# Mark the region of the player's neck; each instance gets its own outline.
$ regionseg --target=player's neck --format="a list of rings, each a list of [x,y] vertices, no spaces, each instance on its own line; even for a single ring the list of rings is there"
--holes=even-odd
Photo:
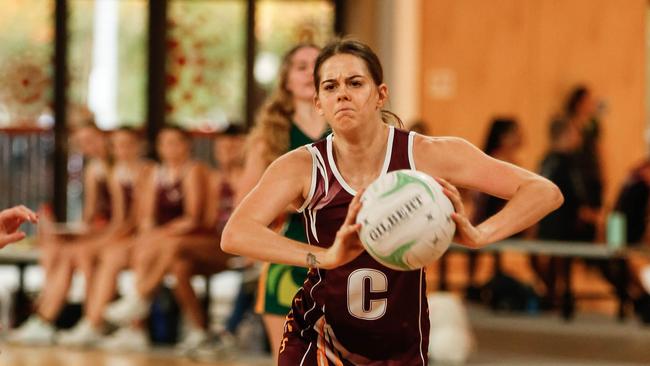
[[[120,165],[125,168],[128,172],[133,173],[138,173],[141,167],[139,158],[126,158],[128,159],[123,159],[119,161],[116,165]]]
[[[175,159],[166,161],[165,164],[166,167],[172,176],[178,176],[189,161],[189,159],[185,158],[181,158],[179,159]]]
[[[337,167],[341,172],[347,182],[351,184],[356,189],[364,187],[380,175],[385,158],[389,129],[387,126],[382,123],[381,128],[373,127],[365,132],[353,134],[349,133],[344,136],[340,135],[335,136],[333,149],[335,153]]]

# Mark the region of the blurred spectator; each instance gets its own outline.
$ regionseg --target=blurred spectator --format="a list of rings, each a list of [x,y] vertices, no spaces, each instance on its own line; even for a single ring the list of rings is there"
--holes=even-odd
[[[512,163],[516,163],[518,150],[522,147],[523,137],[518,122],[512,118],[495,118],[492,122],[484,144],[484,152],[489,155],[497,159]],[[477,192],[474,197],[472,222],[475,224],[481,223],[501,210],[507,201],[500,198]],[[478,257],[479,253],[473,251],[469,253],[469,285],[466,291],[467,299],[479,300],[479,288],[475,278]],[[500,259],[499,253],[494,253],[495,270],[498,274],[501,270]]]
[[[556,119],[551,123],[549,134],[551,144],[550,150],[542,161],[540,174],[555,183],[560,189],[564,196],[564,202],[561,207],[541,220],[538,226],[537,237],[543,240],[561,240],[574,241],[582,239],[576,229],[578,225],[578,213],[581,207],[586,204],[579,193],[584,185],[582,181],[583,177],[576,168],[576,154],[582,145],[582,135],[576,126],[565,119]],[[546,295],[545,302],[549,305],[555,304],[557,279],[564,268],[564,259],[553,257],[549,258],[533,255],[531,259],[531,265],[546,287]]]
[[[600,127],[599,117],[604,105],[598,102],[591,92],[586,86],[578,85],[571,92],[565,103],[565,112],[568,122],[581,133],[582,143],[575,153],[575,162],[577,171],[581,176],[582,184],[576,187],[576,192],[585,203],[580,209],[578,225],[575,227],[577,240],[586,241],[593,241],[596,237],[596,231],[602,205],[603,181],[601,171],[601,161],[599,149]]]
[[[522,145],[523,139],[519,125],[515,119],[507,118],[497,118],[493,120],[484,145],[484,152],[489,155],[497,159],[516,164],[517,154]],[[476,224],[484,221],[499,211],[505,205],[506,201],[499,198],[480,193],[476,196],[474,216],[472,221]]]
[[[540,239],[551,240],[582,240],[576,229],[578,225],[578,213],[581,207],[587,204],[580,192],[584,190],[583,176],[577,168],[576,152],[582,147],[582,137],[575,125],[564,119],[559,119],[552,122],[550,132],[551,147],[541,164],[540,174],[555,183],[560,189],[564,196],[564,204],[557,210],[548,215],[540,221],[537,234]]]
[[[616,203],[615,210],[624,214],[626,219],[627,244],[634,247],[647,246],[650,242],[648,226],[650,194],[650,157],[632,170],[620,191]],[[644,323],[650,323],[650,281],[650,261],[645,257],[632,254],[628,258],[627,262],[623,264],[623,270],[627,271],[630,277],[630,281],[626,290],[634,301],[636,311]]]
[[[627,243],[631,245],[636,245],[646,240],[645,236],[648,219],[648,202],[650,198],[650,158],[632,170],[620,191],[616,203],[615,210],[625,214],[627,226]]]
[[[589,130],[569,119],[559,119],[552,122],[550,129],[551,149],[541,164],[541,174],[555,183],[563,193],[565,201],[561,207],[541,220],[538,226],[538,238],[544,240],[575,241],[579,242],[595,240],[595,226],[600,215],[600,208],[602,187],[599,177],[585,167],[597,165],[597,161],[593,156],[589,158],[589,149],[595,149],[593,130]],[[533,268],[547,287],[547,301],[551,304],[555,303],[557,279],[566,267],[566,259],[552,257],[548,259],[538,256],[532,256],[531,260]],[[587,265],[595,265],[607,280],[618,292],[625,292],[617,280],[625,269],[623,261],[612,260],[607,262],[601,261],[587,261]]]

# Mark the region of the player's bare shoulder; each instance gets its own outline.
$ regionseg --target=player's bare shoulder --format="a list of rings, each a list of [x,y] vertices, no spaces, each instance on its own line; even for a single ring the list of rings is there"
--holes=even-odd
[[[452,136],[428,136],[419,134],[415,134],[413,150],[417,154],[422,153],[426,154],[435,153],[449,153],[461,151],[473,147],[473,145],[463,138]]]
[[[308,191],[311,183],[312,167],[312,158],[311,154],[306,147],[301,147],[284,154],[277,159],[270,165],[265,174],[269,176],[274,180],[289,185],[284,188],[296,187],[296,183],[300,185],[299,189],[304,192]]]
[[[307,173],[311,174],[312,164],[312,160],[311,153],[305,147],[301,147],[293,150],[284,154],[274,161],[271,165],[271,167],[280,167],[287,172],[300,174],[301,173]]]
[[[479,150],[473,145],[463,138],[451,136],[436,136],[436,137],[417,134],[414,139],[413,146],[413,155],[417,169],[426,172],[431,175],[444,177],[447,173],[458,168],[459,163],[476,154]]]

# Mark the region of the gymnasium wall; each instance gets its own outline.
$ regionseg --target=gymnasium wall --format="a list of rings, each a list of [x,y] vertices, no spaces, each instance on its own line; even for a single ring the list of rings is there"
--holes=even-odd
[[[576,83],[585,83],[607,104],[603,119],[602,153],[604,157],[607,201],[613,200],[625,175],[645,154],[644,132],[646,125],[646,32],[647,0],[612,1],[608,0],[424,0],[419,3],[421,33],[419,103],[422,117],[428,124],[430,133],[437,135],[460,135],[481,146],[491,117],[498,115],[516,116],[522,123],[525,136],[525,146],[520,157],[521,165],[531,169],[536,168],[547,147],[547,125],[551,116],[559,110],[566,95]]]
[[[420,90],[421,30],[421,3],[428,0],[355,0],[344,2],[345,9],[344,30],[345,34],[361,40],[371,46],[381,60],[384,71],[384,80],[390,88],[390,93],[388,109],[396,113],[409,125],[420,117]]]

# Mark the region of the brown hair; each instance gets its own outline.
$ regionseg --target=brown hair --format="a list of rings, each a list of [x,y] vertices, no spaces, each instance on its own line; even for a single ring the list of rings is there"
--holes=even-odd
[[[319,50],[320,48],[314,44],[310,43],[300,43],[287,52],[284,57],[279,70],[277,86],[262,107],[256,119],[256,123],[249,136],[246,150],[249,150],[253,144],[264,144],[267,150],[265,156],[267,165],[281,155],[287,152],[289,148],[289,134],[291,123],[291,118],[295,111],[292,93],[287,87],[289,72],[291,68],[293,56],[301,49],[306,48],[312,48]]]
[[[383,69],[379,58],[369,46],[359,41],[350,38],[336,39],[331,42],[322,49],[316,61],[313,76],[316,89],[316,93],[318,96],[321,77],[320,70],[325,61],[334,56],[340,54],[347,54],[355,56],[363,60],[369,73],[377,87],[383,83]],[[404,126],[403,122],[397,115],[390,111],[382,109],[381,111],[382,119],[385,123],[392,124],[400,127]]]

